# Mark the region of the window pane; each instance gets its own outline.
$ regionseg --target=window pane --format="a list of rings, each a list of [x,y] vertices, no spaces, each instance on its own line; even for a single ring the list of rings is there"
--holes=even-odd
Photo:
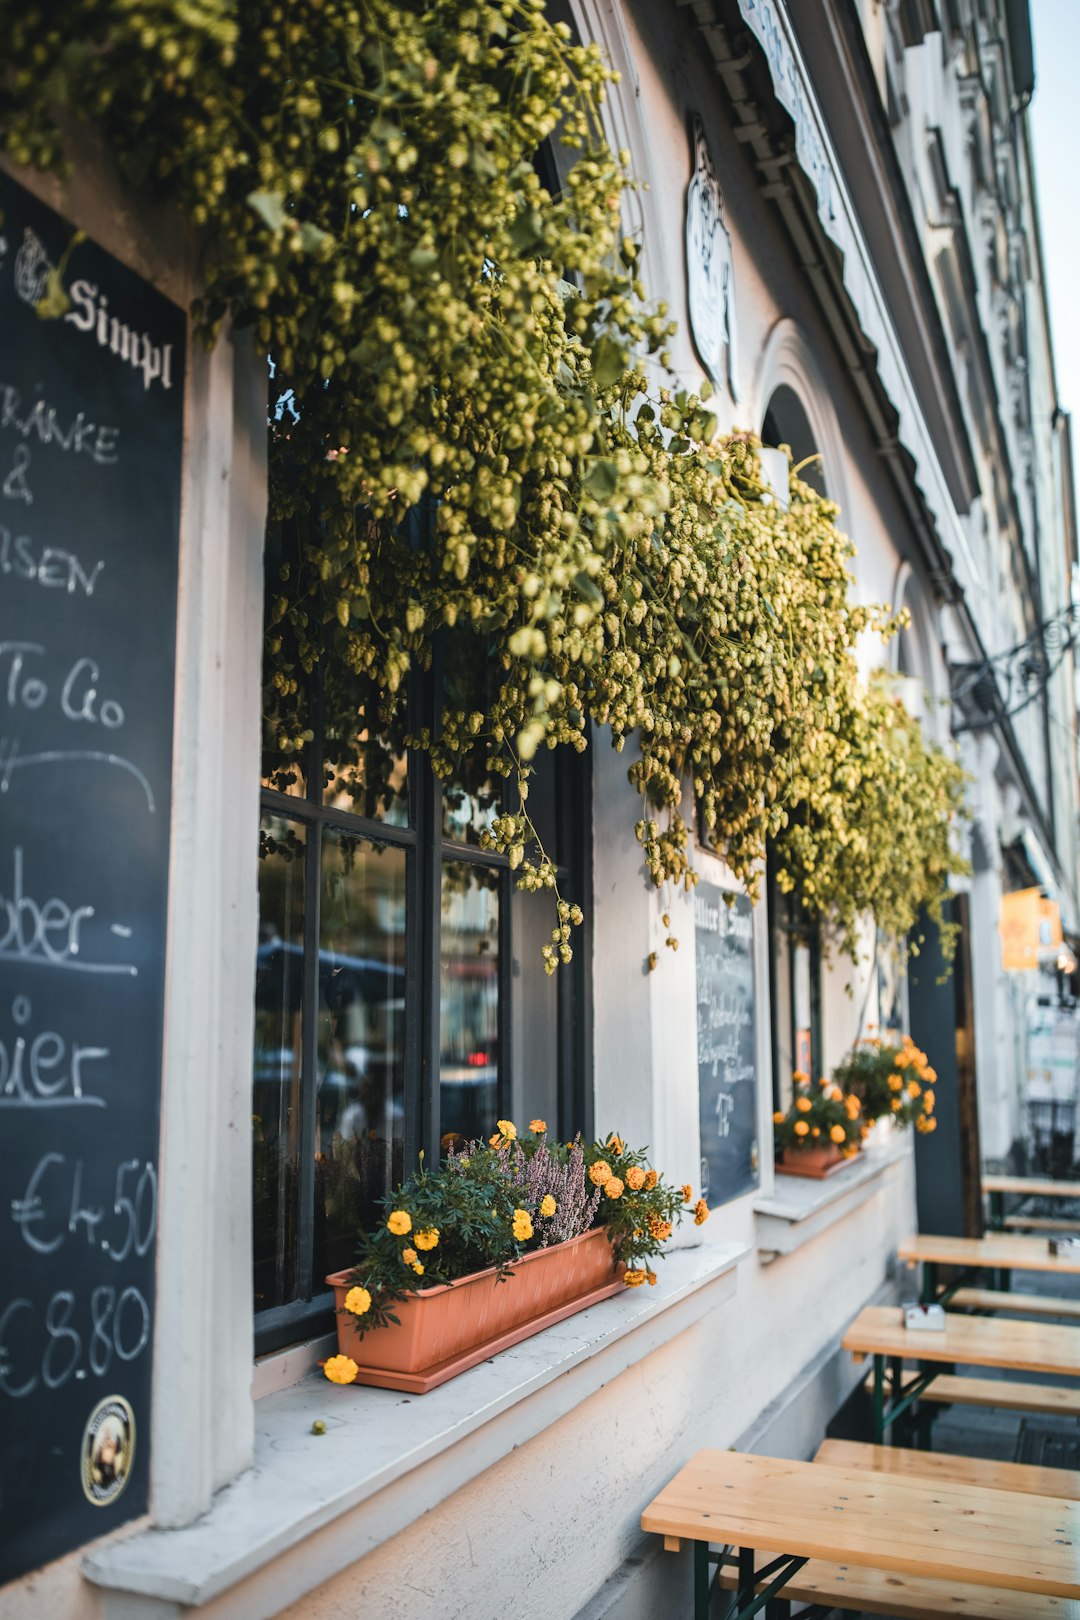
[[[446,838],[472,845],[479,844],[481,834],[498,814],[503,778],[489,776],[484,765],[485,748],[479,745],[468,756],[455,758],[452,775],[442,783],[443,833]],[[495,672],[485,641],[467,629],[446,634],[443,645],[442,704],[445,717],[488,713],[495,682]]]
[[[442,870],[440,1043],[441,1129],[444,1136],[452,1132],[467,1138],[490,1134],[498,1117],[499,929],[499,874],[488,869],[463,861],[445,861]]]
[[[256,976],[253,1117],[254,1282],[256,1310],[264,1310],[294,1298],[296,1286],[298,1186],[301,1118],[301,1017],[302,1007],[305,843],[302,829],[277,816],[266,816],[261,823],[258,870],[260,918]]]
[[[377,1203],[402,1176],[406,999],[405,994],[406,852],[328,830],[323,836],[321,872],[316,1160],[313,1283],[317,1292],[325,1275],[354,1261],[358,1225],[372,1226],[380,1218]]]
[[[404,696],[389,712],[381,705],[373,683],[352,673],[337,662],[327,665],[323,697],[324,727],[324,803],[360,816],[399,826],[408,824],[408,758],[404,740],[407,728],[407,704]]]
[[[570,975],[571,968],[560,968],[558,973],[550,976],[544,971],[541,950],[549,941],[556,918],[554,897],[549,889],[531,893],[513,888],[510,902],[513,946],[512,1116],[519,1123],[539,1117],[546,1121],[554,1134],[571,1128],[571,1121],[559,1121],[558,1104],[559,1057],[559,974]],[[580,945],[580,938],[574,940],[575,949]]]

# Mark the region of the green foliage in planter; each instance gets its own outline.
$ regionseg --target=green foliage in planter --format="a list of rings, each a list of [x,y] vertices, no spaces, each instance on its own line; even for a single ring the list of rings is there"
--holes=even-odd
[[[774,1112],[774,1145],[777,1151],[837,1148],[844,1157],[854,1157],[868,1128],[861,1116],[862,1103],[858,1097],[841,1089],[840,1085],[823,1079],[815,1087],[804,1073],[796,1072],[793,1100],[787,1112]]]
[[[82,119],[96,126],[127,180],[199,227],[203,327],[251,325],[293,402],[271,429],[271,522],[293,537],[267,623],[269,744],[286,771],[311,735],[310,674],[320,664],[338,735],[349,735],[350,674],[371,678],[383,696],[382,727],[401,731],[393,700],[408,670],[430,665],[438,638],[475,645],[498,677],[480,699],[446,708],[416,739],[444,776],[463,761],[476,775],[507,779],[504,803],[489,836],[530,888],[555,889],[555,872],[528,817],[529,766],[540,746],[584,748],[590,723],[636,751],[628,774],[646,802],[635,827],[652,881],[693,883],[685,794],[690,788],[711,837],[752,893],[769,842],[780,872],[855,950],[860,913],[902,935],[924,905],[940,910],[963,777],[875,690],[859,686],[852,649],[863,629],[890,630],[888,614],[848,602],[850,545],[835,528],[836,510],[793,476],[789,511],[771,499],[750,437],[716,440],[716,421],[701,398],[656,386],[670,329],[663,306],[649,307],[637,273],[638,245],[619,234],[624,164],[604,143],[599,107],[608,73],[595,48],[577,48],[534,0],[121,0],[73,0],[63,8],[0,0],[6,60],[0,76],[0,142],[16,162],[59,167]],[[577,907],[560,896],[545,966],[569,960]],[[533,159],[556,136],[569,155],[557,195],[543,185]],[[392,747],[368,753],[388,773]]]
[[[657,1281],[647,1261],[661,1252],[689,1201],[691,1189],[673,1189],[647,1164],[645,1152],[630,1150],[617,1136],[595,1144],[549,1142],[544,1122],[537,1120],[521,1138],[512,1123],[503,1120],[489,1143],[471,1142],[451,1151],[436,1171],[421,1169],[384,1200],[385,1219],[375,1231],[360,1233],[360,1249],[344,1308],[354,1319],[360,1337],[370,1328],[397,1321],[392,1307],[409,1295],[495,1266],[501,1281],[512,1281],[511,1263],[536,1250],[570,1240],[596,1225],[605,1228],[616,1258],[627,1262],[626,1285]],[[699,1224],[708,1213],[700,1200],[694,1215]]]
[[[864,1037],[834,1071],[834,1083],[860,1099],[864,1118],[869,1122],[885,1117],[892,1118],[901,1129],[913,1124],[920,1132],[927,1133],[937,1129],[934,1114],[938,1076],[924,1052],[916,1046],[910,1035],[885,1034]]]

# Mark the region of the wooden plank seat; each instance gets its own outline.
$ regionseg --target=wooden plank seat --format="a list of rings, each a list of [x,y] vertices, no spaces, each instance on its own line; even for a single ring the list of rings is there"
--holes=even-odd
[[[957,1289],[949,1301],[949,1309],[961,1308],[987,1312],[1003,1311],[1035,1316],[1046,1316],[1080,1320],[1080,1299],[1070,1299],[1058,1296],[970,1287]]]
[[[965,1405],[978,1407],[1011,1409],[1034,1415],[1057,1417],[1080,1417],[1080,1388],[1037,1384],[1013,1380],[938,1374],[920,1396],[920,1400],[931,1403]],[[915,1369],[905,1369],[901,1375],[900,1393],[904,1395],[918,1380],[920,1375]],[[869,1389],[873,1387],[873,1366],[868,1369],[864,1384]]]
[[[1003,1217],[1001,1224],[1003,1228],[1009,1230],[1039,1232],[1062,1232],[1071,1233],[1080,1232],[1080,1220],[1057,1217],[1043,1217],[1014,1214]]]
[[[1080,1417],[1080,1388],[1030,1383],[1013,1380],[943,1374],[936,1377],[920,1396],[921,1401],[1008,1409],[1045,1416]]]
[[[946,1480],[1032,1494],[1080,1500],[1080,1471],[909,1449],[896,1446],[876,1445],[830,1438],[823,1441],[815,1456],[814,1461],[845,1468],[856,1467],[881,1472],[941,1481]]]
[[[1072,1181],[1042,1178],[1036,1178],[989,1173],[982,1177],[982,1187],[985,1192],[1006,1195],[1073,1198],[1080,1198],[1080,1181]]]
[[[1013,1592],[961,1583],[939,1581],[929,1577],[810,1559],[783,1587],[783,1599],[793,1602],[825,1606],[831,1609],[886,1615],[899,1620],[941,1620],[945,1616],[957,1616],[964,1620],[1080,1620],[1080,1602],[1041,1594]],[[738,1588],[738,1575],[727,1565],[718,1574],[718,1584],[729,1591]],[[758,1583],[757,1592],[764,1590],[765,1583]]]

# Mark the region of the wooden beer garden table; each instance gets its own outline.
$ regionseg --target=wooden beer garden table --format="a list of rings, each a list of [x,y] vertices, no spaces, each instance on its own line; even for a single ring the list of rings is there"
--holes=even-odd
[[[843,1337],[842,1344],[858,1361],[873,1356],[874,1439],[879,1445],[894,1422],[920,1400],[956,1401],[990,1405],[1020,1405],[1027,1410],[1077,1411],[1080,1390],[1052,1386],[1006,1385],[999,1381],[952,1377],[956,1365],[1024,1371],[1057,1377],[1080,1378],[1080,1334],[1072,1327],[1044,1323],[947,1314],[944,1331],[906,1329],[901,1307],[865,1307]],[[918,1361],[919,1372],[907,1385],[902,1382],[903,1360]],[[886,1366],[890,1369],[890,1398],[886,1400]]]
[[[738,1591],[727,1620],[743,1620],[783,1602],[783,1587],[812,1558],[937,1580],[947,1598],[951,1583],[1021,1593],[1080,1599],[1080,1503],[1065,1499],[861,1468],[799,1462],[717,1450],[698,1451],[642,1514],[642,1529],[663,1535],[665,1548],[676,1552],[684,1538],[694,1544],[695,1620],[708,1620],[711,1583],[710,1563],[723,1562],[738,1548]],[[755,1566],[760,1552],[770,1559],[762,1569]],[[1011,1612],[1016,1615],[1028,1612],[1021,1600]],[[718,1555],[710,1555],[709,1542],[725,1549]]]
[[[941,1264],[956,1267],[966,1272],[989,1271],[996,1274],[999,1289],[1008,1289],[1011,1270],[1016,1269],[1070,1275],[1080,1275],[1080,1249],[1071,1254],[1051,1255],[1047,1238],[999,1233],[992,1233],[983,1238],[959,1238],[917,1234],[899,1244],[898,1255],[903,1261],[923,1264],[923,1299],[928,1302],[938,1298],[945,1300],[965,1282],[963,1276],[941,1295],[938,1291],[938,1269]]]

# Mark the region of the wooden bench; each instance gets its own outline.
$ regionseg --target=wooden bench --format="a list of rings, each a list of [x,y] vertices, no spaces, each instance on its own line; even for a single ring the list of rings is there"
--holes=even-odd
[[[956,1289],[949,1301],[949,1308],[961,1308],[987,1312],[1005,1311],[1034,1316],[1045,1316],[1080,1320],[1080,1299],[1070,1299],[1058,1296],[1002,1291],[973,1287]]]
[[[1017,1214],[1003,1217],[1000,1224],[1005,1230],[1059,1232],[1080,1232],[1080,1221],[1074,1219],[1028,1216]]]
[[[1036,1384],[1014,1380],[973,1377],[951,1374],[940,1374],[920,1393],[919,1400],[930,1403],[966,1405],[989,1408],[997,1407],[1050,1417],[1080,1417],[1080,1389],[1066,1386]],[[902,1372],[899,1394],[903,1395],[919,1381],[920,1374],[911,1368]],[[874,1373],[871,1365],[864,1380],[865,1388],[872,1390]]]
[[[903,1620],[939,1620],[942,1615],[958,1615],[964,1620],[1080,1620],[1080,1605],[1067,1599],[945,1582],[927,1576],[898,1572],[884,1572],[844,1563],[809,1560],[784,1588],[785,1600],[899,1617]],[[833,1440],[823,1442],[814,1462],[924,1479],[931,1483],[946,1481],[1054,1497],[1080,1497],[1080,1472]],[[726,1589],[735,1589],[738,1579],[735,1570],[722,1569],[718,1580]]]

